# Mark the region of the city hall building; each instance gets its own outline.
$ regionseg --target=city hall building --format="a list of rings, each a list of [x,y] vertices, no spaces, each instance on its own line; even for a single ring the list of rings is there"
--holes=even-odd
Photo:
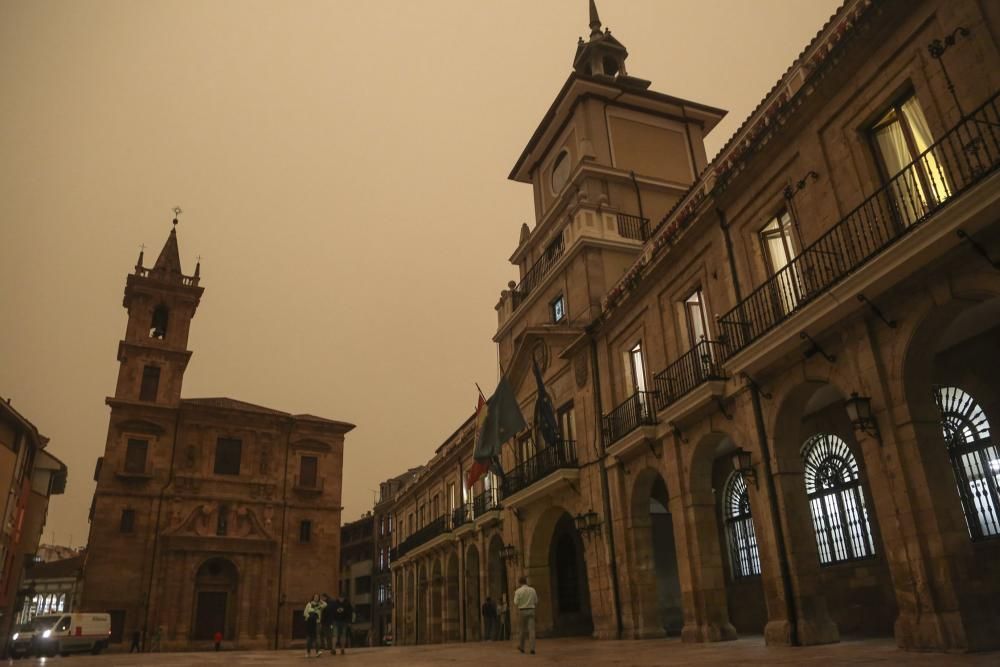
[[[344,438],[354,425],[305,414],[291,414],[229,398],[181,398],[183,376],[193,352],[187,348],[190,326],[204,289],[200,284],[200,263],[191,276],[181,269],[175,220],[169,236],[152,268],[144,266],[142,254],[126,281],[123,306],[129,311],[125,334],[118,348],[119,374],[114,396],[108,398],[110,419],[104,455],[97,460],[89,537],[80,609],[107,610],[111,615],[112,643],[128,640],[139,630],[147,647],[158,634],[160,650],[210,648],[216,631],[221,633],[227,648],[278,648],[306,635],[302,611],[316,590],[336,591],[339,575],[342,473]]]
[[[497,302],[499,360],[530,422],[536,396],[535,361],[558,414],[562,441],[548,447],[527,431],[503,445],[503,479],[491,476],[465,489],[475,437],[471,416],[377,512],[389,517],[395,641],[406,644],[480,639],[480,603],[512,594],[517,576],[526,575],[539,594],[539,634],[629,638],[675,636],[697,643],[761,634],[769,645],[830,643],[846,636],[889,636],[908,649],[981,650],[1000,647],[1000,458],[994,429],[1000,422],[1000,62],[995,37],[1000,31],[1000,11],[972,0],[848,0],[817,34],[710,163],[702,143],[726,112],[656,91],[626,69],[627,51],[591,8],[589,37],[577,45],[572,72],[514,165],[509,177],[532,187],[537,219],[521,229],[510,259],[521,271]]]

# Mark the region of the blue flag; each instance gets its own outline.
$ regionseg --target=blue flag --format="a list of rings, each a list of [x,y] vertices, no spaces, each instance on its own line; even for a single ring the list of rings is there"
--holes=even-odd
[[[541,372],[536,362],[533,359],[533,369],[537,385],[537,396],[534,415],[535,426],[547,446],[556,446],[561,440],[560,430],[551,399],[547,393],[543,382]]]

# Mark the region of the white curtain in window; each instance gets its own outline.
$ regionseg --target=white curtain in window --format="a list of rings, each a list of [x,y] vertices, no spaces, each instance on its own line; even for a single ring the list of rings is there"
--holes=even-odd
[[[902,106],[902,111],[912,132],[917,149],[922,155],[920,162],[924,169],[936,200],[942,201],[951,195],[951,190],[947,182],[944,169],[938,158],[937,151],[927,152],[934,142],[929,126],[920,106],[915,97],[911,97]]]
[[[907,226],[922,217],[925,207],[926,197],[913,167],[907,168],[913,160],[901,124],[893,111],[890,119],[875,130],[874,136],[886,169],[891,180],[890,187],[898,212]]]

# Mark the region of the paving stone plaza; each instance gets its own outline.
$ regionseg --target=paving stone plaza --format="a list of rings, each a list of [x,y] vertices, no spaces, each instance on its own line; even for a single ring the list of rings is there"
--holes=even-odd
[[[125,654],[23,660],[9,664],[38,665],[66,664],[70,667],[123,667],[127,666],[186,667],[239,664],[256,666],[300,664],[305,662],[368,666],[391,665],[418,667],[433,665],[476,665],[480,667],[531,665],[617,665],[621,666],[766,664],[771,665],[815,665],[864,664],[921,666],[926,665],[996,665],[998,657],[995,653],[965,654],[920,653],[899,651],[891,640],[843,641],[837,644],[809,647],[766,647],[761,637],[751,637],[729,642],[693,644],[674,640],[605,641],[579,638],[540,640],[537,655],[520,655],[513,644],[494,642],[354,649],[345,656],[306,658],[300,650]]]

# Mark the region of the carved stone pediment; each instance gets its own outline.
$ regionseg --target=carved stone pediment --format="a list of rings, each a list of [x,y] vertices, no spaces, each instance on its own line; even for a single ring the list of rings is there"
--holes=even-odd
[[[211,537],[263,541],[273,541],[274,537],[251,509],[247,507],[233,506],[226,508],[225,535],[218,535],[220,509],[224,508],[222,504],[199,504],[189,511],[187,515],[175,526],[164,532],[166,536],[175,538],[184,537],[193,537],[206,538]]]

